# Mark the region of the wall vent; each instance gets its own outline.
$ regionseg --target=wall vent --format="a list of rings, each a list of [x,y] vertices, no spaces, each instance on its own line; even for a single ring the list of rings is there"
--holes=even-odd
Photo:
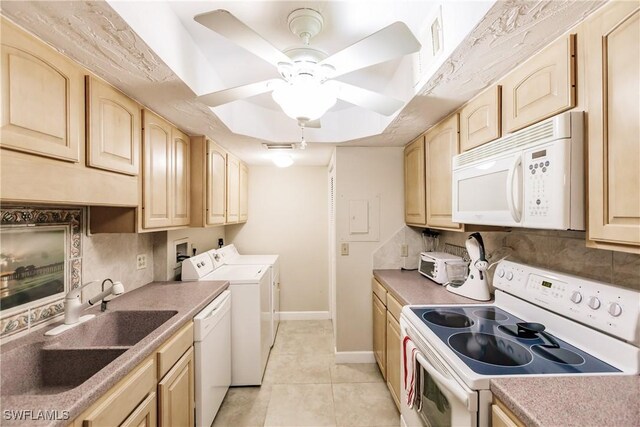
[[[294,149],[296,148],[294,143],[263,143],[262,145],[265,149],[270,150],[289,150]]]

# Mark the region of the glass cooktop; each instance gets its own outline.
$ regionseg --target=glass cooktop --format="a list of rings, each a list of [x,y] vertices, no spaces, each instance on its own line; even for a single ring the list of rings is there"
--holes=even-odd
[[[538,334],[519,331],[516,325],[523,320],[497,307],[477,306],[457,306],[453,307],[410,308],[419,319],[471,369],[478,374],[487,375],[558,374],[564,374],[620,372],[618,369],[555,337],[559,347],[555,347]]]

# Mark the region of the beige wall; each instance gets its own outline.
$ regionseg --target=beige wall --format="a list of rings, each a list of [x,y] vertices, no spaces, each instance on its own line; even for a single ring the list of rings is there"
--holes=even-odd
[[[399,231],[404,225],[403,208],[404,204],[403,161],[403,148],[337,147],[336,152],[336,281],[336,352],[372,351],[372,339],[371,282],[373,264],[373,253]],[[377,241],[358,242],[349,240],[349,200],[370,200],[377,197],[380,199],[379,223],[371,226],[379,226],[379,236]],[[349,256],[340,256],[340,242],[349,242]]]
[[[328,311],[328,202],[327,167],[291,167],[282,169],[274,166],[249,166],[249,218],[246,224],[226,226],[227,243],[234,243],[240,252],[246,254],[279,254],[281,269],[281,311]]]

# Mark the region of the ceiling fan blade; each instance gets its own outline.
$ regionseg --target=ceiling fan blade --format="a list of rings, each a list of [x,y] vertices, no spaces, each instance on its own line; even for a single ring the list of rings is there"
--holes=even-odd
[[[237,100],[247,98],[272,91],[279,85],[284,83],[284,81],[280,79],[271,79],[263,81],[240,86],[211,93],[200,96],[197,99],[209,106],[214,107],[228,103]]]
[[[291,59],[275,47],[252,29],[238,19],[228,11],[221,9],[201,14],[195,16],[194,20],[199,23],[224,37],[257,56],[276,66],[278,63],[285,62],[290,63]]]
[[[373,111],[386,116],[390,116],[403,106],[404,102],[388,96],[342,82],[334,81],[329,81],[324,84],[333,84],[337,85],[337,97],[347,102]]]
[[[402,22],[396,22],[338,52],[323,60],[320,65],[327,64],[335,68],[332,78],[338,76],[363,68],[391,60],[419,50],[421,45],[407,26]]]

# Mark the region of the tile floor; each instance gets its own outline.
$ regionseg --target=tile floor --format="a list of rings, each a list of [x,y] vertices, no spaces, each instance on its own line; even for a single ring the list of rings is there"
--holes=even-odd
[[[262,387],[236,387],[230,389],[213,423],[213,427],[312,426],[399,426],[399,414],[376,364],[335,364],[333,352],[333,333],[330,321],[285,321],[280,324],[275,344],[271,351]]]

